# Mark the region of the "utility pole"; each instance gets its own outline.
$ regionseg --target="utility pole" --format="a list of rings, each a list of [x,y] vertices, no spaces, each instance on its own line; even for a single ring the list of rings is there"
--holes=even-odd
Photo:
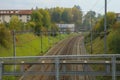
[[[40,33],[41,39],[41,53],[43,53],[43,50],[42,41],[43,43],[42,38],[42,31],[40,32],[41,34]]]
[[[12,33],[13,35],[13,56],[15,59],[16,55],[16,37],[15,39],[16,36],[15,31],[14,29]]]
[[[92,47],[92,36],[93,38],[92,34],[93,36],[92,29],[92,11],[90,14],[90,27],[91,37],[90,41],[91,39],[91,55],[93,53],[92,50],[93,50]]]
[[[14,61],[16,65],[16,34],[15,30],[12,31],[13,37],[13,53]],[[14,73],[16,70],[16,66],[15,64],[14,66]]]
[[[106,35],[107,31],[107,0],[105,0],[105,10],[104,23],[104,52],[106,55],[107,51],[107,33]]]

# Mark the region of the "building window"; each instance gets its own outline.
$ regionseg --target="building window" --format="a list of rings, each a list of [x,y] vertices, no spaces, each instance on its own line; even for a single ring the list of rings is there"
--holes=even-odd
[[[6,13],[6,11],[3,12]]]
[[[19,17],[22,17],[22,15],[19,15]]]
[[[12,13],[13,13],[13,11],[9,12]]]
[[[6,12],[9,13],[9,11]]]
[[[22,19],[19,20],[22,22]]]
[[[29,19],[29,16],[26,17]]]
[[[27,19],[27,22],[31,20]]]
[[[3,13],[3,11],[0,12]]]
[[[13,17],[11,15],[8,17]]]
[[[15,13],[18,13],[18,11],[15,11]]]

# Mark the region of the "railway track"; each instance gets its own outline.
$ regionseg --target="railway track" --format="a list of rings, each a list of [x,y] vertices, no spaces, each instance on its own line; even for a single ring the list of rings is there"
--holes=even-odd
[[[84,47],[83,36],[79,35],[73,37],[69,37],[69,38],[64,40],[60,42],[47,52],[46,55],[76,55],[74,54],[78,55],[82,54],[86,54],[85,48]],[[50,76],[40,75],[36,75],[28,76],[24,75],[18,80],[55,80],[55,76]],[[60,80],[90,80],[92,79],[89,79],[89,76],[82,76],[74,75],[76,76],[71,76],[67,75],[69,76],[60,76]],[[83,65],[78,65],[74,66],[72,65],[67,65],[66,64],[67,70],[83,70]],[[42,69],[44,69],[40,66],[33,65],[29,70],[29,71],[34,70],[34,71],[38,70],[37,71]],[[45,71],[54,70],[54,66],[46,65],[48,66],[44,66]],[[60,66],[60,70],[62,70],[63,66]]]

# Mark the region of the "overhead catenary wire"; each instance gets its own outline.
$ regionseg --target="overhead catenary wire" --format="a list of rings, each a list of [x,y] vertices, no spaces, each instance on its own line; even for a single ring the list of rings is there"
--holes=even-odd
[[[94,9],[99,2],[98,0],[96,0],[96,1],[90,9],[90,10]]]
[[[104,9],[104,5],[102,8],[98,9],[97,13],[98,12],[100,12]],[[107,5],[109,5],[112,0],[107,0]]]

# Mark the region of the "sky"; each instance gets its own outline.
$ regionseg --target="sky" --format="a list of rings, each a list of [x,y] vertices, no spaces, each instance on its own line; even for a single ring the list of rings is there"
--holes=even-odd
[[[92,10],[97,12],[98,13],[104,13],[104,4],[105,0],[1,0],[0,3],[0,9],[29,9],[36,8],[36,6],[39,8],[44,8],[59,7],[68,7],[66,8],[70,7],[70,8],[74,6],[75,5],[79,5],[81,7],[82,11],[86,12],[87,11]],[[108,4],[107,7],[107,11],[112,11],[118,13],[120,13],[120,0],[107,0]]]

